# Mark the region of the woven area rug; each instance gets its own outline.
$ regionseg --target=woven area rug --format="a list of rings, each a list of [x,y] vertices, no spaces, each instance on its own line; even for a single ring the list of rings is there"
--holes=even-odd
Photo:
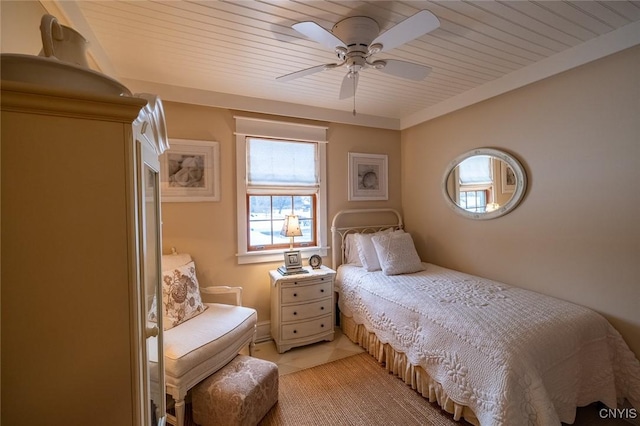
[[[435,425],[460,426],[469,424],[463,421],[455,422],[449,414],[443,411],[435,404],[430,403],[398,378],[390,374],[366,352],[326,364],[281,376],[279,380],[279,401],[261,421],[260,426],[287,425],[301,426],[306,425]]]

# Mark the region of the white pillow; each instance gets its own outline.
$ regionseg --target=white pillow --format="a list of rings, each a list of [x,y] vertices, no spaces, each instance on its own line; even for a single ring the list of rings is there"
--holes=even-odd
[[[363,233],[355,234],[355,239],[357,246],[358,253],[361,265],[369,272],[377,271],[381,269],[381,267],[376,250],[372,242],[372,237],[379,235],[388,234],[393,232],[393,228],[389,228],[375,233]],[[395,232],[403,232],[401,229]]]
[[[347,234],[345,238],[345,264],[349,264],[352,265],[362,267],[355,238],[355,234]]]
[[[207,307],[203,304],[195,271],[195,265],[193,261],[187,264],[170,270],[163,271],[162,297],[163,311],[163,329],[168,330],[203,312]]]
[[[372,239],[373,234],[356,234],[355,239],[359,256],[360,262],[363,268],[369,272],[376,271],[381,269],[377,255],[371,239]]]
[[[375,248],[382,270],[385,275],[394,275],[417,272],[425,269],[418,255],[411,235],[407,233],[392,233],[388,234],[377,235],[372,238],[372,242]]]

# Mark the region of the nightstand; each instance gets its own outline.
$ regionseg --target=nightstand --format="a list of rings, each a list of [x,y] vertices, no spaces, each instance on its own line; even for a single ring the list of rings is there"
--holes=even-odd
[[[331,342],[334,338],[334,316],[333,312],[334,300],[333,287],[335,275],[335,271],[325,266],[315,269],[305,267],[308,273],[292,275],[282,275],[276,269],[269,272],[271,284],[271,333],[280,354],[292,348],[325,340]]]

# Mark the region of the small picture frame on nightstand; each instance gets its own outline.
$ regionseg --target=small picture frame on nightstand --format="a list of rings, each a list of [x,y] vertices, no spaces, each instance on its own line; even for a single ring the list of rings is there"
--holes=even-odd
[[[299,251],[284,251],[284,265],[278,268],[278,271],[283,275],[288,275],[302,273],[307,273],[308,271],[302,268],[302,259]]]
[[[288,251],[284,253],[284,255],[285,265],[286,269],[293,269],[300,268],[302,267],[302,263],[300,253],[299,251]]]

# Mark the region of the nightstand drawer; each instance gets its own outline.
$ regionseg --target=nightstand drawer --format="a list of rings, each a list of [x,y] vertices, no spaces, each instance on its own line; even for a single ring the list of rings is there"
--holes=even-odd
[[[315,335],[316,334],[324,333],[333,328],[333,319],[332,315],[328,315],[314,320],[285,325],[282,325],[282,339],[286,340],[291,339],[296,339]]]
[[[311,285],[316,284],[320,284],[325,283],[329,281],[333,281],[333,277],[305,277],[302,274],[300,277],[294,280],[288,280],[284,281],[279,285],[283,288],[295,287]]]
[[[332,297],[332,281],[328,281],[326,282],[321,282],[317,284],[292,287],[283,287],[281,290],[281,304],[304,302],[327,297]]]
[[[332,312],[332,299],[328,298],[328,299],[321,300],[313,303],[297,305],[283,306],[282,308],[281,321],[286,322],[303,320],[327,314]]]

